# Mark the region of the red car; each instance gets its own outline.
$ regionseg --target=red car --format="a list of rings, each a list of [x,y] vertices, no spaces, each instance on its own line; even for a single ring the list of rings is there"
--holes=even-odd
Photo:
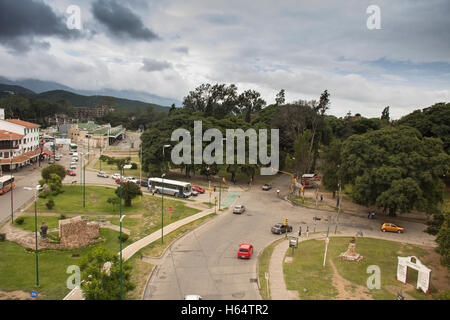
[[[115,183],[120,184],[120,178],[119,178],[115,180]],[[126,183],[128,181],[126,179],[122,178],[122,183]]]
[[[67,175],[72,176],[76,176],[76,173],[75,172],[71,170],[67,170],[66,173]]]
[[[205,193],[205,189],[201,188],[198,186],[193,186],[190,188],[194,191],[197,191],[198,193],[203,194]]]
[[[250,244],[241,244],[238,251],[237,257],[239,258],[243,258],[250,259],[253,252],[253,246]]]

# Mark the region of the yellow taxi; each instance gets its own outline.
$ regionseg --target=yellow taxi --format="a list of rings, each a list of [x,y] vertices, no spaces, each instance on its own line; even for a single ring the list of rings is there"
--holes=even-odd
[[[404,232],[404,228],[396,225],[392,223],[383,223],[380,228],[382,232],[387,232],[385,231],[391,232],[402,233]]]

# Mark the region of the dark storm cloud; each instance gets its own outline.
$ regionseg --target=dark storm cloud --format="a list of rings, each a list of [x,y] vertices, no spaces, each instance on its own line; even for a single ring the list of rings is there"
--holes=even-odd
[[[145,27],[140,17],[127,8],[121,5],[114,0],[96,0],[92,6],[92,11],[95,18],[101,23],[106,26],[111,33],[122,38],[130,38],[138,40],[142,40],[151,41],[159,39],[158,35],[151,30]]]
[[[0,43],[17,51],[21,52],[30,50],[32,47],[47,48],[51,45],[48,42],[36,40],[35,37],[48,36],[57,36],[61,38],[67,39],[76,37],[80,35],[79,30],[72,30],[67,28],[65,18],[56,14],[49,6],[42,2],[27,0],[2,0],[0,3]]]
[[[152,59],[143,59],[143,64],[144,64],[141,68],[141,70],[149,72],[157,71],[161,71],[165,69],[169,69],[173,67],[172,66],[169,62],[165,61],[160,61]]]

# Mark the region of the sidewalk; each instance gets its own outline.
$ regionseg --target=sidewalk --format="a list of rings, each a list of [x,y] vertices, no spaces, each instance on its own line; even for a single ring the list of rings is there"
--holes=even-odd
[[[161,228],[151,234],[131,244],[122,250],[122,256],[125,261],[132,257],[136,253],[143,248],[153,242],[161,238]],[[163,228],[164,234],[168,234],[173,231],[184,225],[194,221],[214,212],[210,209],[206,209],[198,213],[175,222],[168,225]],[[81,289],[75,288],[62,300],[83,300],[82,293]]]

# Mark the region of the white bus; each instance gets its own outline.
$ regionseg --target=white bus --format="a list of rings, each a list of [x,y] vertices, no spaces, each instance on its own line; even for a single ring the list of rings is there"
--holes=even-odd
[[[168,179],[156,178],[148,178],[148,190],[157,193],[162,193],[180,197],[186,198],[191,196],[191,187],[190,183],[186,182],[177,181]]]
[[[0,195],[1,195],[8,192],[9,191],[16,186],[14,180],[15,182],[14,176],[10,175],[0,176]]]

